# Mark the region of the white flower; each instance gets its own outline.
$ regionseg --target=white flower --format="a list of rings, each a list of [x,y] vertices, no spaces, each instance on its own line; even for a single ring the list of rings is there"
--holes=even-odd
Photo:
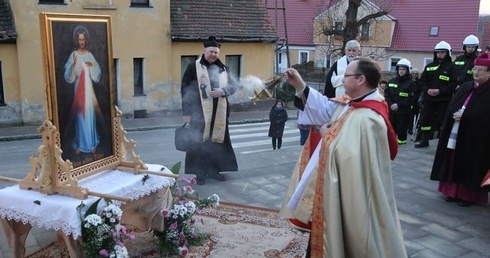
[[[113,214],[117,216],[117,217],[121,217],[122,215],[122,210],[117,206],[113,204],[110,204],[104,208],[104,211],[108,214],[110,214],[110,216],[108,215],[106,215],[107,217],[112,217]]]
[[[215,202],[218,206],[220,198],[219,197],[217,194],[214,194],[209,197],[208,198],[209,200]]]
[[[195,212],[196,208],[196,206],[194,202],[187,202],[185,205],[186,208],[188,213],[191,214],[193,214]]]
[[[127,247],[116,245],[114,249],[116,253],[116,257],[119,258],[125,258],[129,257],[128,252],[126,248]]]
[[[91,226],[91,225],[96,226],[102,224],[102,220],[100,216],[96,214],[91,214],[84,219],[86,223],[85,226],[87,228]]]

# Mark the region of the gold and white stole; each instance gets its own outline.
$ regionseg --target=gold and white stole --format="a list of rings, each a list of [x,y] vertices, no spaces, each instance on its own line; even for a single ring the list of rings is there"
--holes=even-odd
[[[227,101],[225,97],[219,97],[215,115],[215,119],[212,132],[211,131],[211,124],[213,113],[213,98],[209,94],[211,90],[211,86],[207,67],[201,64],[200,59],[196,60],[197,84],[198,90],[201,100],[204,119],[205,124],[203,136],[203,141],[207,140],[211,137],[211,142],[223,143],[226,129],[226,123]],[[219,74],[219,88],[222,88],[226,86],[228,81],[227,72],[225,70]],[[205,87],[205,95],[201,93],[203,92],[201,87]]]

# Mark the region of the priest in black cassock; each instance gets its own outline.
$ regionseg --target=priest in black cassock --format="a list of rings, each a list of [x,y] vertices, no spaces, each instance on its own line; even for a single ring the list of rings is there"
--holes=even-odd
[[[228,128],[230,108],[227,97],[235,93],[237,87],[235,82],[231,77],[227,67],[223,64],[219,58],[219,54],[221,45],[213,35],[204,42],[204,52],[202,56],[193,63],[189,64],[183,76],[181,86],[183,120],[202,135],[202,142],[198,143],[195,148],[191,151],[186,152],[185,165],[185,174],[196,174],[198,184],[203,185],[207,177],[213,178],[219,181],[224,181],[227,179],[219,172],[228,171],[237,171],[238,167],[234,151],[232,147]]]

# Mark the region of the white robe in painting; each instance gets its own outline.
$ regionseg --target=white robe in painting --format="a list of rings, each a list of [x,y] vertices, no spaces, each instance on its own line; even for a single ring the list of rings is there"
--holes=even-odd
[[[64,77],[67,83],[74,83],[74,89],[75,93],[74,98],[74,111],[77,114],[73,114],[75,121],[75,136],[72,143],[72,147],[76,150],[86,153],[93,152],[97,147],[100,142],[100,137],[97,132],[95,108],[98,104],[93,87],[93,83],[99,83],[101,76],[101,69],[98,63],[92,54],[88,51],[82,54],[77,51],[73,51],[69,57],[65,65],[65,70]],[[92,66],[90,67],[86,65],[86,62],[91,62]],[[76,56],[76,64],[74,64],[74,56]]]

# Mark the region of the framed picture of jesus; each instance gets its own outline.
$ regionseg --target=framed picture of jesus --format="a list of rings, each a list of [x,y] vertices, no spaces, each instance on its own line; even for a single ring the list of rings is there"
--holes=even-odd
[[[60,136],[60,146],[63,160],[68,160],[72,162],[73,168],[72,175],[82,174],[99,171],[119,163],[119,155],[115,155],[114,128],[113,120],[115,115],[115,88],[112,79],[112,61],[111,16],[43,13],[40,15],[43,46],[46,91],[47,95],[47,117],[58,129]]]

